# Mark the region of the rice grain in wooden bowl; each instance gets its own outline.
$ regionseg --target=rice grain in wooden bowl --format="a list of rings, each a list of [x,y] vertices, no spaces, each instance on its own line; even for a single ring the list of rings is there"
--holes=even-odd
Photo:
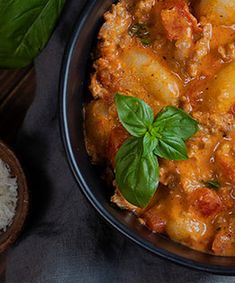
[[[6,251],[12,243],[16,240],[20,233],[24,224],[27,215],[28,209],[28,191],[26,179],[22,168],[18,160],[13,152],[0,140],[0,253]]]

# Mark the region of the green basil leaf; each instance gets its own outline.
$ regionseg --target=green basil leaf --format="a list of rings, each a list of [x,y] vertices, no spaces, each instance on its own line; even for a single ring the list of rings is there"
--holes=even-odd
[[[158,139],[158,144],[154,150],[154,154],[155,154],[165,159],[170,160],[184,160],[188,159],[187,153],[187,149],[185,143],[183,139],[178,137],[172,136],[164,136],[160,139]]]
[[[152,110],[149,105],[148,105],[142,100],[134,97],[119,95],[121,94],[116,94],[115,97],[115,101],[120,122],[121,122],[123,126],[131,135],[136,137],[140,137],[144,136],[144,135],[148,129],[152,124],[154,120],[154,115]]]
[[[144,156],[152,152],[153,152],[156,147],[158,143],[158,142],[157,138],[153,136],[148,132],[146,132],[143,139],[143,154]]]
[[[156,156],[151,152],[147,155],[143,156],[143,138],[138,138],[132,137],[125,141],[119,150],[116,156],[115,163],[116,164],[115,168],[116,182],[119,189],[121,193],[127,201],[137,206],[142,208],[146,207],[153,196],[157,188],[159,180],[159,169],[158,162]]]
[[[157,131],[158,134],[163,135],[169,135],[179,137],[183,139],[184,140],[186,140],[196,133],[198,130],[198,123],[192,117],[182,110],[172,106],[167,106],[158,114],[154,123],[153,124],[153,130]]]
[[[31,63],[32,61],[45,46],[52,32],[56,22],[60,14],[66,0],[0,0],[0,67],[9,68],[23,67]]]

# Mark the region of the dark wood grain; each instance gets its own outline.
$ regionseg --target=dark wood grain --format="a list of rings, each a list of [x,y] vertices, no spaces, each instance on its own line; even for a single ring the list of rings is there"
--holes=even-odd
[[[36,83],[35,74],[34,68],[32,66],[19,70],[9,70],[11,71],[0,70],[0,138],[11,145],[14,145],[15,138],[17,134],[19,128],[22,123],[26,113],[33,100],[35,92]]]
[[[20,70],[0,70],[0,139],[4,141],[9,145],[14,147],[15,142],[17,133],[23,121],[27,111],[31,104],[34,98],[36,85],[36,79],[33,65],[28,67]],[[0,254],[0,283],[4,282],[5,278],[6,258],[7,254]]]
[[[27,74],[31,69],[33,67],[29,67],[19,70],[15,70],[7,71],[1,70],[0,73],[0,103],[7,97],[9,93],[16,85],[20,83],[23,77],[27,75]]]

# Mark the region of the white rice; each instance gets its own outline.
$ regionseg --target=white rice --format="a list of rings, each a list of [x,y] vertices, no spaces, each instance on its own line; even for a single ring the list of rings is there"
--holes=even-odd
[[[7,227],[11,224],[15,215],[16,208],[18,195],[18,190],[17,179],[16,177],[12,177],[11,174],[9,166],[6,164],[0,159],[0,231],[6,231]]]

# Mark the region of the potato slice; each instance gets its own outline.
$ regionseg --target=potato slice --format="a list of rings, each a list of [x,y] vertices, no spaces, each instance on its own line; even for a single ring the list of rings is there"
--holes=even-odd
[[[235,62],[233,62],[228,65],[220,71],[218,75],[214,78],[209,87],[205,92],[204,100],[204,104],[208,110],[208,111],[218,113],[218,115],[224,114],[228,112],[235,103]]]
[[[196,13],[199,19],[201,16],[205,16],[208,20],[210,22],[215,25],[227,25],[229,26],[235,24],[235,1],[227,0],[201,0],[199,4],[196,7]]]
[[[180,87],[181,83],[179,79],[172,73],[170,71],[167,66],[157,55],[146,49],[136,46],[134,46],[129,49],[126,49],[123,53],[121,57],[122,66],[124,70],[131,74],[133,79],[144,88],[152,99],[156,99],[160,104],[165,105],[177,105],[180,92]]]

